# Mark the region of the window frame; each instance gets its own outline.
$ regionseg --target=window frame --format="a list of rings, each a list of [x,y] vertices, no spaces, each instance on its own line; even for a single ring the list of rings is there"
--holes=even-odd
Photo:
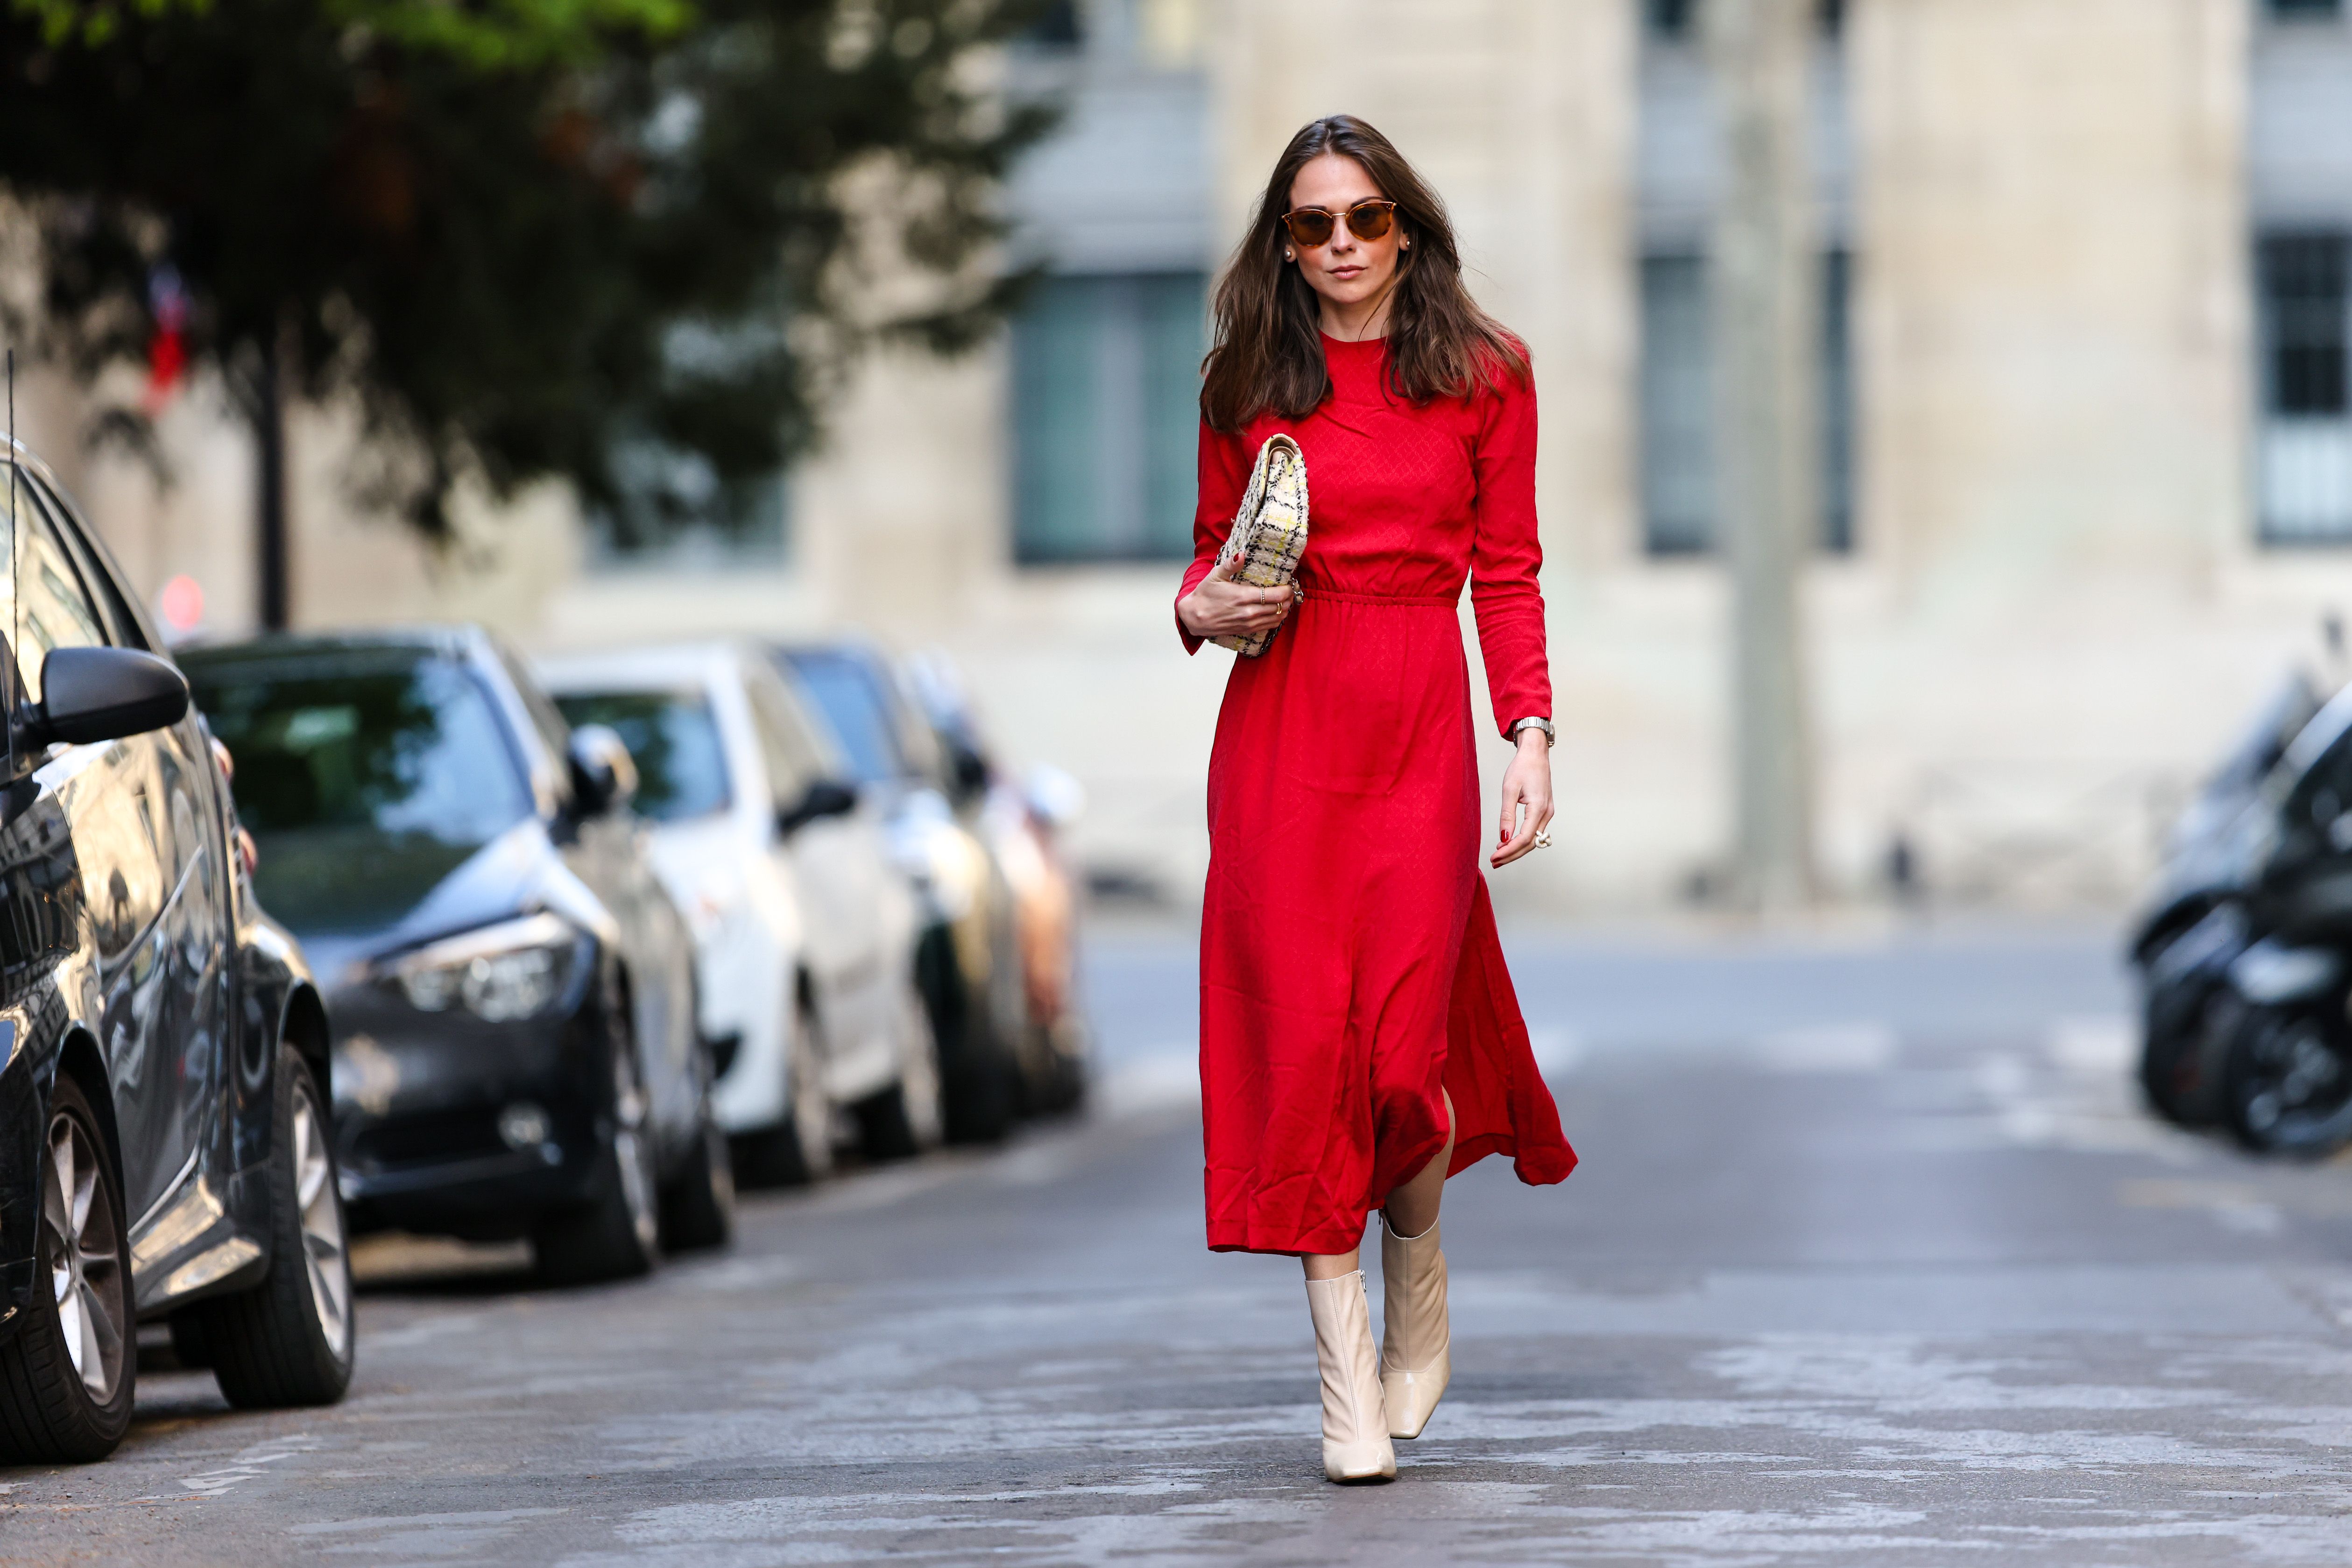
[[[1639,553],[1652,562],[1704,560],[1720,554],[1722,524],[1717,466],[1715,317],[1709,293],[1710,261],[1704,243],[1651,247],[1636,257],[1635,473]],[[1861,372],[1854,332],[1854,305],[1860,260],[1850,244],[1831,240],[1816,252],[1818,324],[1816,372],[1820,418],[1816,471],[1818,509],[1809,553],[1836,560],[1860,553]],[[1651,417],[1657,362],[1651,353],[1654,309],[1653,280],[1672,268],[1690,285],[1699,356],[1687,380],[1698,389],[1701,404],[1692,453],[1662,457],[1654,440],[1661,426]],[[1701,520],[1674,519],[1670,527],[1653,508],[1654,475],[1664,472],[1685,473],[1701,468],[1710,494]],[[1664,398],[1679,409],[1681,401],[1668,393]]]
[[[2252,493],[2255,545],[2263,550],[2340,549],[2352,545],[2352,223],[2280,223],[2257,226],[2252,242],[2252,364],[2253,440]],[[2330,254],[2312,270],[2331,272],[2327,284],[2299,301],[2279,284],[2291,267],[2291,247],[2324,247]],[[2312,322],[2322,321],[2331,289],[2335,320],[2302,343],[2292,340],[2287,323],[2298,307],[2312,310]],[[2295,366],[2288,355],[2332,351],[2335,363],[2314,376],[2311,365]],[[2307,483],[2325,502],[2333,490],[2333,508],[2294,498],[2294,489]]]
[[[1211,274],[1197,267],[1128,268],[1060,273],[1040,280],[1009,322],[1011,384],[1005,416],[1010,467],[1010,553],[1020,570],[1176,563],[1191,559],[1197,482],[1199,363],[1206,350]],[[1055,393],[1087,412],[1083,429],[1074,434],[1052,428],[1062,409]],[[1076,457],[1107,452],[1130,459],[1082,473]],[[1127,495],[1107,495],[1106,471],[1133,487]],[[1079,531],[1065,526],[1073,514],[1087,520]],[[1132,418],[1131,429],[1114,426],[1119,418]]]

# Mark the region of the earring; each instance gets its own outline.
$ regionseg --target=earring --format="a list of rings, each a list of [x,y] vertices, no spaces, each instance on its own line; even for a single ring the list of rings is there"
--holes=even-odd
[[[1284,261],[1288,262],[1295,260],[1295,255],[1291,250],[1286,249],[1284,253]]]
[[[1409,238],[1402,238],[1400,244],[1402,249],[1409,250],[1411,246],[1411,242]]]

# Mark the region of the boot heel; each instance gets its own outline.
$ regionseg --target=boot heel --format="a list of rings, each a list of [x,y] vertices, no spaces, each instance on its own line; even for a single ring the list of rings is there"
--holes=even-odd
[[[1307,1291],[1316,1334],[1322,1394],[1323,1460],[1328,1479],[1342,1483],[1391,1479],[1396,1474],[1394,1453],[1388,1431],[1376,1351],[1371,1335],[1364,1275],[1360,1269],[1334,1279],[1307,1281]]]
[[[1381,1230],[1384,1300],[1381,1379],[1390,1436],[1412,1440],[1421,1434],[1450,1381],[1450,1325],[1446,1297],[1447,1272],[1435,1222],[1419,1237],[1402,1237],[1392,1232],[1383,1214]]]

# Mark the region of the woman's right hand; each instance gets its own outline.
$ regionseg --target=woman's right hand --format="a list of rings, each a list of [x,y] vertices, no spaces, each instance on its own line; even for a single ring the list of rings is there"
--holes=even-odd
[[[1221,559],[1207,577],[1177,605],[1178,617],[1191,636],[1202,639],[1236,636],[1250,637],[1281,625],[1296,598],[1293,587],[1263,587],[1234,582],[1234,564]]]

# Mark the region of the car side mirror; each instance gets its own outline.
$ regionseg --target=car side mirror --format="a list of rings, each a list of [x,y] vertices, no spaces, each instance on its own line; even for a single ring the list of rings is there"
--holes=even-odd
[[[181,671],[167,660],[144,651],[108,647],[84,647],[52,649],[42,661],[42,701],[26,707],[19,733],[24,742],[36,747],[54,742],[92,743],[167,728],[185,715],[190,706],[189,686]]]
[[[619,735],[607,725],[589,724],[577,727],[572,733],[567,758],[576,810],[583,818],[624,809],[635,795],[639,780],[634,759]]]
[[[987,760],[977,749],[942,735],[942,742],[949,765],[950,782],[954,797],[960,805],[976,800],[986,793],[992,773]]]
[[[809,784],[799,800],[779,813],[777,823],[779,833],[788,837],[813,822],[824,818],[846,815],[856,810],[859,796],[853,788],[836,780],[818,779]]]

